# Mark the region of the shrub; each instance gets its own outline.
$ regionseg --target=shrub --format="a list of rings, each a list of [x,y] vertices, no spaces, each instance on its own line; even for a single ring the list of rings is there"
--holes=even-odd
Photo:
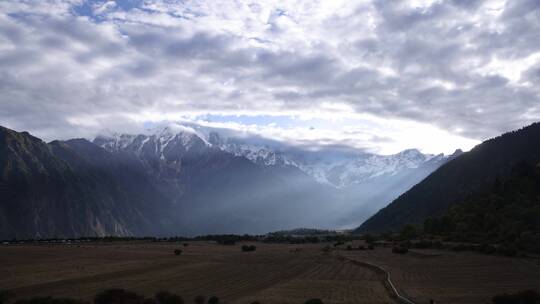
[[[184,304],[184,301],[182,297],[178,295],[170,293],[166,291],[161,291],[156,293],[154,297],[158,304]]]
[[[392,252],[398,254],[406,254],[408,252],[408,248],[399,246],[395,246],[394,248],[393,246]]]
[[[252,245],[243,245],[241,248],[242,251],[245,252],[255,251],[256,250],[256,246]]]
[[[143,303],[144,298],[136,293],[127,291],[123,289],[109,289],[97,294],[94,299],[94,304],[139,304]]]
[[[189,246],[189,243],[183,243],[184,248],[185,247]]]
[[[453,252],[454,251],[464,251],[473,250],[474,248],[470,246],[463,244],[458,244],[452,247]],[[483,245],[478,249],[483,252],[484,252],[484,247],[485,246],[493,247],[489,245]],[[487,247],[485,247],[485,248],[489,248]],[[493,249],[495,249],[494,246]]]
[[[501,245],[501,246],[497,248],[497,253],[500,254],[507,256],[516,256],[518,252],[517,248],[515,246],[509,245]]]
[[[34,298],[22,300],[18,300],[14,303],[16,304],[81,304],[86,303],[80,300],[65,298],[40,297],[36,297]]]
[[[197,304],[205,304],[206,299],[205,298],[204,296],[200,295],[199,295],[194,298],[194,303]]]
[[[491,299],[493,304],[540,304],[540,294],[532,290],[526,290],[513,294],[504,294],[495,296]]]
[[[496,253],[497,249],[493,246],[488,244],[484,244],[480,246],[480,251],[486,254],[492,254]]]
[[[368,247],[369,250],[374,250],[375,246],[373,244],[369,244]]]
[[[213,296],[209,298],[208,303],[209,304],[218,304],[220,302],[218,297],[214,296]]]
[[[363,238],[367,244],[370,244],[377,241],[377,238],[369,234],[365,234]]]
[[[8,291],[0,290],[0,304],[2,304],[7,303],[7,302],[13,295],[12,293]]]
[[[405,241],[403,241],[399,243],[399,246],[402,247],[407,248],[411,248],[413,247],[413,243],[411,241],[407,240]]]
[[[335,247],[342,245],[344,245],[344,242],[340,241],[337,242],[332,245]]]
[[[423,249],[432,248],[433,246],[433,242],[428,240],[420,240],[420,241],[413,244],[412,244],[414,248]]]
[[[352,251],[352,246],[351,245],[347,245],[346,250],[350,251],[351,249]]]
[[[404,226],[400,234],[400,238],[404,240],[410,240],[418,237],[418,233],[417,229],[414,225],[408,224]]]
[[[174,252],[175,255],[181,255],[182,251],[181,249],[175,249]]]
[[[323,304],[322,300],[320,299],[309,299],[311,300],[307,300],[304,304]]]

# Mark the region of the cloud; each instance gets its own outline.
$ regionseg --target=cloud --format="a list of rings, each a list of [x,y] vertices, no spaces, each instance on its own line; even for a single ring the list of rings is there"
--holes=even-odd
[[[454,148],[468,148],[479,141],[540,119],[540,89],[538,85],[540,60],[540,7],[535,0],[501,1],[300,1],[294,4],[269,1],[23,1],[0,1],[0,124],[20,130],[28,130],[47,139],[94,135],[106,129],[131,130],[144,123],[162,120],[175,121],[187,117],[196,120],[205,115],[220,115],[230,118],[229,124],[237,123],[236,115],[256,117],[276,117],[276,125],[256,125],[254,132],[301,144],[316,145],[337,144],[390,153],[398,149],[416,147],[429,152],[449,151]],[[320,125],[313,128],[298,122],[292,126],[281,125],[277,116],[300,117]],[[445,140],[434,140],[430,136],[439,136]]]

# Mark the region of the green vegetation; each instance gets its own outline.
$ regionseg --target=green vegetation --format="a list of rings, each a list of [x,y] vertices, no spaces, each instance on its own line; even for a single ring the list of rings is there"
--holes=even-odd
[[[515,294],[505,294],[496,296],[492,298],[492,303],[495,304],[540,304],[540,295],[538,292],[531,290],[525,290],[527,291],[522,291]]]
[[[470,227],[476,236],[481,232],[488,232],[484,235],[490,240],[503,240],[510,242],[517,238],[536,239],[535,230],[531,230],[532,235],[526,232],[536,225],[539,218],[537,193],[532,189],[534,182],[530,177],[512,182],[516,165],[523,161],[532,166],[540,162],[540,122],[486,141],[458,157],[449,161],[369,219],[358,228],[358,233],[381,233],[387,231],[399,231],[407,224],[422,226],[425,220],[431,217],[437,221],[431,223],[431,227],[438,231],[461,235],[465,239],[471,239],[475,235],[467,235]],[[490,188],[495,184],[503,187],[495,191]],[[449,216],[452,221],[448,223],[443,215]],[[483,215],[477,208],[488,212]],[[473,212],[475,216],[469,216],[466,212]],[[450,223],[457,225],[448,227]],[[465,203],[474,200],[472,204]],[[489,235],[492,231],[496,235]],[[512,212],[513,207],[518,208]],[[503,231],[508,231],[507,236]]]
[[[2,304],[7,303],[7,302],[13,295],[12,293],[8,291],[0,290],[0,304]]]
[[[108,289],[96,295],[94,299],[94,304],[112,304],[110,303],[119,304],[138,304],[143,303],[144,297],[133,292],[127,291],[123,289]]]
[[[199,295],[194,298],[194,303],[197,304],[205,304],[206,300],[205,296]]]
[[[394,247],[393,247],[392,251],[393,253],[402,254],[406,254],[408,252],[408,248],[403,246],[396,246]]]
[[[19,300],[14,303],[17,304],[84,304],[85,302],[79,300],[66,298],[62,298],[42,297],[37,297],[26,300]],[[128,303],[129,302],[124,302],[122,303],[118,302],[118,304]]]
[[[219,304],[220,302],[218,297],[214,296],[213,296],[209,298],[208,303],[209,304]]]
[[[161,291],[156,293],[154,297],[157,303],[158,304],[184,304],[184,301],[182,297],[178,295],[165,291]]]
[[[243,245],[241,248],[241,249],[243,252],[247,252],[256,251],[256,246],[252,245]]]
[[[246,234],[242,235],[227,234],[215,235],[204,235],[192,237],[175,236],[171,237],[126,237],[116,236],[94,237],[64,238],[19,239],[3,240],[3,242],[12,243],[34,243],[38,244],[47,243],[76,243],[99,242],[107,243],[112,242],[129,242],[146,241],[172,243],[180,243],[185,247],[189,246],[188,241],[211,241],[223,245],[234,245],[238,242],[248,241],[253,242],[260,241],[266,243],[306,244],[307,243],[334,242],[346,242],[360,239],[360,235],[346,234],[341,234],[294,236],[284,235],[277,233],[270,233],[266,235],[250,235]]]
[[[94,298],[94,304],[184,304],[185,302],[181,296],[165,291],[160,291],[155,294],[154,297],[147,298],[134,292],[123,290],[125,289],[108,289],[97,294]],[[66,298],[39,297],[15,301],[15,304],[90,304],[81,300]],[[219,298],[216,296],[211,296],[207,301],[206,297],[202,295],[198,295],[193,299],[193,303],[198,304],[217,304],[221,303]],[[11,295],[4,291],[0,291],[0,304],[4,304]],[[320,299],[310,299],[305,302],[305,304],[324,304]],[[257,300],[250,304],[261,304]]]
[[[480,249],[487,253],[498,253],[511,256],[516,254],[517,250],[540,252],[540,164],[534,165],[525,162],[521,162],[514,167],[512,176],[503,182],[497,178],[491,187],[466,199],[463,203],[454,205],[443,216],[436,218],[428,218],[424,223],[423,228],[424,234],[442,236],[451,241],[485,244],[499,244],[496,248],[485,247]]]

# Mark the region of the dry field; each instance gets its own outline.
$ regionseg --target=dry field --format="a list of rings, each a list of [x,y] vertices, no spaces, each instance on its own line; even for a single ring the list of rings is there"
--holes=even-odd
[[[0,290],[12,290],[18,299],[39,296],[69,297],[90,300],[96,293],[108,288],[124,288],[149,296],[160,290],[167,290],[182,295],[187,301],[200,294],[207,296],[217,295],[225,303],[241,303],[248,304],[256,300],[263,304],[274,304],[302,303],[310,298],[321,298],[327,303],[395,303],[382,283],[384,276],[349,260],[367,262],[381,266],[387,270],[400,292],[418,303],[429,303],[429,298],[439,303],[489,303],[492,296],[504,292],[513,292],[525,289],[540,289],[540,266],[537,261],[484,255],[473,253],[458,253],[446,251],[416,250],[405,255],[392,254],[390,248],[378,248],[372,251],[354,251],[338,250],[328,254],[321,250],[324,244],[308,245],[256,244],[257,252],[241,252],[239,244],[232,246],[219,245],[205,242],[191,242],[189,247],[168,243],[132,242],[125,243],[115,242],[110,243],[88,243],[80,246],[58,245],[32,245],[0,246]],[[176,256],[172,253],[177,247],[183,250],[182,255]],[[298,253],[293,251],[297,248],[302,248]]]
[[[538,260],[484,255],[476,253],[427,250],[414,250],[405,255],[393,254],[390,248],[377,248],[373,251],[340,251],[339,254],[354,260],[368,262],[381,266],[390,273],[392,281],[396,284],[399,291],[417,303],[428,303],[431,298],[438,304],[453,303],[465,304],[470,303],[490,303],[492,296],[503,293],[511,293],[526,289],[534,289],[540,292],[540,266]]]
[[[381,275],[349,261],[337,259],[333,254],[324,254],[321,249],[324,245],[302,245],[300,252],[291,252],[300,245],[273,245],[257,243],[257,252],[241,252],[240,245],[228,246],[192,241],[187,248],[177,244],[133,242],[127,243],[114,242],[107,244],[90,243],[79,246],[57,245],[50,246],[40,245],[0,246],[0,289],[12,290],[18,299],[39,296],[69,297],[90,300],[96,293],[107,288],[120,287],[149,296],[159,290],[166,290],[182,295],[187,301],[200,294],[208,297],[216,294],[225,303],[250,303],[255,300],[270,304],[302,303],[311,298],[321,298],[326,303],[393,303],[382,283]],[[173,250],[181,247],[183,254],[175,257]]]

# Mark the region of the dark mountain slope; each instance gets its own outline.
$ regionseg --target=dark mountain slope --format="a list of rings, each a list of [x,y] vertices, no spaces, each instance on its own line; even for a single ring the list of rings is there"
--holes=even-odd
[[[179,230],[184,234],[229,233],[262,233],[274,230],[301,226],[329,225],[327,214],[331,211],[338,199],[337,192],[334,188],[317,183],[314,179],[295,167],[284,165],[265,166],[207,144],[198,136],[188,133],[177,133],[163,137],[136,135],[130,144],[122,146],[107,143],[104,139],[98,138],[95,143],[109,148],[113,154],[137,158],[167,197],[173,201],[174,205],[169,211],[178,220]]]
[[[175,229],[174,221],[168,212],[171,207],[170,199],[161,192],[147,173],[139,160],[128,155],[120,155],[112,154],[90,142],[84,139],[75,139],[62,142],[55,141],[50,144],[55,155],[66,162],[74,169],[78,176],[84,179],[94,195],[102,195],[98,201],[112,200],[112,205],[101,206],[107,211],[111,213],[117,218],[121,218],[125,225],[129,228],[130,234],[141,235],[160,235],[173,233]]]
[[[336,197],[334,188],[322,186],[297,168],[288,166],[260,166],[247,159],[207,145],[201,139],[183,134],[170,138],[165,148],[159,139],[146,140],[144,144],[128,149],[108,151],[84,139],[46,143],[28,134],[0,128],[0,239],[121,235],[182,235],[212,233],[261,233],[277,229],[304,226],[324,225],[326,216],[332,209]],[[314,208],[314,201],[329,202],[322,207]]]
[[[512,170],[518,163],[523,161],[536,164],[540,161],[540,123],[536,123],[529,126],[486,141],[476,147],[470,151],[448,162],[376,214],[358,228],[357,232],[381,232],[400,229],[404,225],[408,223],[419,224],[429,217],[438,217],[453,204],[464,201],[469,196],[484,190],[491,186],[497,177],[504,179],[511,175]]]
[[[518,248],[523,250],[540,252],[540,164],[531,164],[524,162],[520,162],[514,168],[510,177],[504,180],[498,179],[487,189],[469,197],[463,202],[452,206],[441,218],[430,218],[425,221],[423,229],[426,234],[441,235],[456,241],[465,241],[479,243],[494,243],[503,244],[509,248]]]
[[[62,237],[109,235],[138,235],[163,229],[158,224],[149,222],[150,217],[146,214],[148,209],[133,201],[133,188],[127,188],[111,172],[115,171],[115,167],[101,168],[95,166],[81,155],[67,143],[57,142],[47,144],[25,132],[20,133],[0,127],[0,218],[0,239],[19,238]],[[130,177],[136,180],[141,176],[131,172]],[[100,151],[92,151],[96,158]],[[103,149],[96,147],[106,153]],[[75,147],[80,151],[80,147]]]

